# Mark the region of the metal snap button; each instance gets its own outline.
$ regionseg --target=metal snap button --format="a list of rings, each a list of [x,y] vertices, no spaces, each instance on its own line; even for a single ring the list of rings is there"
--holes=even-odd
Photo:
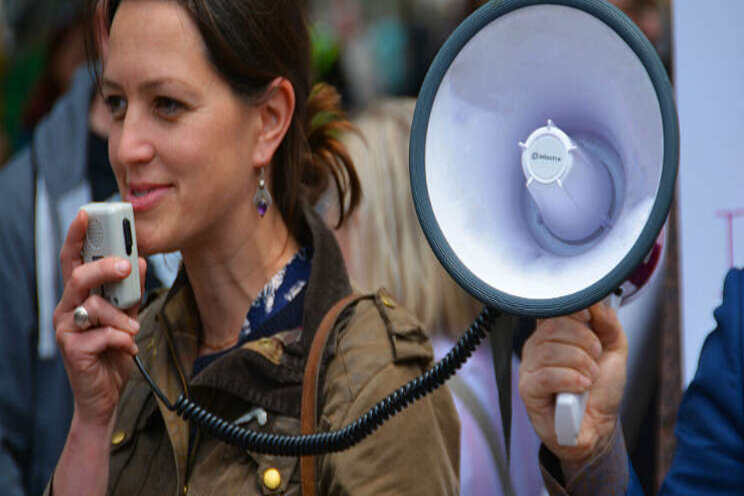
[[[274,468],[269,468],[264,472],[263,477],[263,482],[267,489],[271,490],[275,490],[279,488],[281,484],[281,476],[278,470]]]
[[[112,437],[112,444],[116,446],[120,444],[124,441],[126,437],[126,433],[122,431],[117,431],[119,432],[114,433]]]

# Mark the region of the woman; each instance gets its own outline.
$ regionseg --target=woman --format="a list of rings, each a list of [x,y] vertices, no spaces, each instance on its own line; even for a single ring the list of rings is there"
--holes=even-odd
[[[316,328],[330,307],[352,291],[334,238],[310,207],[332,175],[343,198],[348,188],[353,208],[360,194],[352,163],[333,135],[348,124],[332,119],[338,98],[326,87],[310,92],[308,37],[302,13],[293,1],[261,0],[103,1],[109,44],[100,80],[103,95],[113,114],[108,151],[122,196],[133,204],[140,255],[181,250],[184,262],[174,286],[141,309],[119,310],[88,292],[103,282],[122,279],[132,268],[114,257],[83,265],[79,256],[88,219],[81,213],[71,225],[61,255],[66,290],[55,312],[55,327],[76,402],[72,425],[51,485],[54,494],[299,494],[298,458],[250,454],[199,432],[157,401],[139,373],[131,373],[131,356],[138,353],[151,375],[172,402],[182,392],[217,415],[255,430],[298,435],[302,373]],[[347,452],[317,457],[317,487],[320,494],[452,494],[457,488],[458,423],[449,394],[439,390],[388,422],[372,436]],[[422,330],[394,303],[375,295],[361,299],[338,319],[325,358],[319,395],[319,428],[326,431],[347,425],[395,388],[418,375],[431,364],[432,354]],[[90,324],[77,326],[73,315],[82,306]]]

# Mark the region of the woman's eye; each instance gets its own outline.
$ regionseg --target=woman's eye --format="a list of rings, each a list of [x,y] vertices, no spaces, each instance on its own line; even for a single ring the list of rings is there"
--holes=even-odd
[[[126,111],[126,100],[119,96],[113,95],[105,98],[106,105],[107,105],[112,115],[115,119],[123,117]]]
[[[168,97],[159,97],[155,99],[155,108],[158,113],[163,116],[167,118],[172,118],[177,116],[187,108],[183,103]]]

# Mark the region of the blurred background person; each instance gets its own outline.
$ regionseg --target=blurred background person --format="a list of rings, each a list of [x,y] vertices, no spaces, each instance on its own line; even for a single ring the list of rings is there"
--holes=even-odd
[[[27,141],[39,120],[48,113],[58,98],[69,91],[76,71],[86,59],[84,36],[85,32],[84,20],[78,2],[73,1],[68,4],[68,8],[58,21],[58,27],[51,35],[46,45],[45,63],[39,78],[32,88],[28,99],[23,108],[21,119],[21,145]]]
[[[422,323],[422,328],[432,330],[435,355],[440,359],[474,320],[482,305],[467,294],[450,278],[433,255],[419,226],[411,196],[408,163],[408,147],[415,100],[408,98],[395,98],[376,102],[357,115],[353,122],[359,128],[359,134],[347,134],[343,140],[355,162],[364,193],[358,209],[336,233],[352,279],[358,290],[365,293],[384,286],[403,305],[412,310]],[[504,494],[503,485],[512,484],[516,495],[540,495],[543,487],[537,463],[538,440],[527,418],[524,406],[516,393],[512,398],[512,414],[511,469],[507,468],[497,388],[489,344],[483,342],[449,384],[461,421],[461,449],[460,470],[461,494]],[[516,392],[518,360],[515,356],[512,365],[512,390]],[[337,211],[328,208],[325,219],[333,226],[337,221]]]
[[[46,69],[28,108],[26,125],[39,123],[30,135],[30,143],[17,152],[0,170],[0,257],[5,262],[0,268],[0,371],[0,495],[40,494],[52,472],[63,446],[73,411],[73,399],[62,361],[55,342],[52,313],[62,291],[59,263],[59,252],[65,231],[80,206],[91,201],[106,201],[118,198],[118,191],[108,158],[107,137],[111,116],[99,93],[95,91],[90,68],[86,66],[80,3],[71,2],[67,7],[77,5],[77,11],[64,11],[71,24],[61,26]],[[150,260],[154,271],[148,275],[147,289],[157,288],[174,277],[178,262],[165,263],[162,256]],[[44,116],[36,115],[50,108],[51,112]]]
[[[52,311],[61,294],[57,255],[65,225],[72,219],[81,205],[92,199],[103,201],[117,189],[108,163],[105,136],[98,135],[93,129],[106,132],[109,118],[106,110],[99,105],[91,105],[93,90],[87,67],[77,73],[71,92],[66,95],[33,134],[32,145],[19,151],[0,172],[0,256],[5,262],[0,269],[0,315],[0,334],[4,343],[0,350],[0,494],[40,494],[53,468],[65,438],[64,433],[72,415],[72,397],[61,359],[55,345]],[[105,179],[97,182],[94,192],[89,177],[97,175]]]

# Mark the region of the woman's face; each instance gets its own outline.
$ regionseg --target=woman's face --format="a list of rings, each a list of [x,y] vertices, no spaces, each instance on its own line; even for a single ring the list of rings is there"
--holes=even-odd
[[[143,254],[187,249],[225,237],[234,229],[244,230],[251,225],[252,198],[256,183],[254,150],[261,125],[259,109],[242,102],[212,67],[206,57],[206,48],[194,22],[182,7],[172,2],[152,0],[130,0],[122,3],[117,11],[110,31],[109,48],[103,71],[103,95],[111,109],[113,118],[109,139],[109,155],[123,199],[132,203],[135,214],[138,243]]]

